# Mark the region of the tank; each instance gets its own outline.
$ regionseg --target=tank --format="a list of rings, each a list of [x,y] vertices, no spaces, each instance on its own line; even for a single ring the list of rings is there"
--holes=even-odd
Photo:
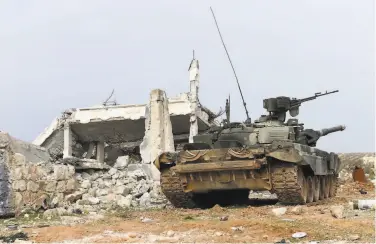
[[[223,205],[246,203],[250,190],[257,191],[269,191],[276,194],[280,203],[285,204],[303,204],[315,202],[334,197],[336,193],[338,175],[341,162],[337,154],[316,148],[319,139],[332,133],[345,130],[345,126],[340,125],[319,130],[304,129],[304,125],[295,118],[299,113],[300,104],[338,91],[331,92],[317,93],[313,96],[301,99],[292,98],[281,96],[263,100],[263,107],[269,113],[252,122],[249,116],[245,122],[230,122],[230,112],[229,99],[227,100],[226,109],[227,118],[223,120],[220,126],[213,127],[204,133],[195,136],[192,143],[185,144],[182,151],[174,152],[165,152],[158,156],[154,163],[161,173],[161,188],[166,197],[176,208],[204,208],[211,207],[216,204]],[[292,118],[285,121],[287,111]]]

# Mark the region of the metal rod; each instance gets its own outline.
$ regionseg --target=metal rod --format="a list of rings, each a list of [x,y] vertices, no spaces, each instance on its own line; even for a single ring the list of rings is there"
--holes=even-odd
[[[243,103],[245,109],[247,120],[248,122],[250,119],[246,105],[242,92],[241,88],[239,84],[238,78],[236,74],[235,69],[232,63],[230,56],[228,52],[225,44],[223,40],[223,38],[218,25],[215,15],[212,9],[212,7],[210,7],[210,9],[212,13],[217,29],[222,42],[223,46],[225,50],[230,63],[236,80],[239,90]]]

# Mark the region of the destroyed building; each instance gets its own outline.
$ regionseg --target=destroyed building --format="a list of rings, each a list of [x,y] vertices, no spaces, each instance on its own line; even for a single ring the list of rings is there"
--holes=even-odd
[[[198,99],[199,79],[199,60],[193,59],[189,67],[189,92],[181,94],[176,97],[167,97],[165,92],[159,89],[151,91],[149,103],[138,105],[106,105],[84,108],[69,109],[51,123],[31,144],[16,139],[5,133],[0,134],[0,168],[1,174],[0,215],[4,216],[18,212],[25,208],[31,208],[35,210],[60,207],[69,204],[77,204],[87,209],[92,210],[96,208],[108,207],[114,204],[123,207],[131,207],[155,205],[164,201],[163,197],[158,188],[159,176],[159,171],[154,168],[152,162],[158,154],[164,151],[171,151],[178,150],[185,143],[192,141],[194,135],[206,130],[213,124],[218,124],[215,114],[201,105]]]

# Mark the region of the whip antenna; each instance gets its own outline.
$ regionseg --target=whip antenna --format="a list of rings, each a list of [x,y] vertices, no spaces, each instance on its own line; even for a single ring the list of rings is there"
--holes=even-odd
[[[225,44],[222,37],[217,21],[214,13],[211,7],[210,8],[210,9],[212,13],[217,29],[221,40],[224,48],[225,50],[230,63],[236,80],[239,90],[245,110],[247,119],[246,122],[250,122],[251,120],[249,116],[249,115],[244,98],[242,92],[241,88],[239,84],[238,78],[236,74],[235,69],[232,63],[230,56],[228,52]]]

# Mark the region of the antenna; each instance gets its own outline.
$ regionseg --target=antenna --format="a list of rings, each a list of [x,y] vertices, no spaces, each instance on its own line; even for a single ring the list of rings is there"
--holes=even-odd
[[[239,84],[239,82],[236,74],[235,69],[232,63],[230,56],[228,52],[225,44],[222,37],[218,24],[213,11],[211,6],[210,9],[212,13],[217,29],[223,45],[232,68],[239,90],[242,100],[245,109],[247,120],[245,121],[251,123],[251,120],[249,116],[245,101],[244,100],[244,99],[241,88]]]
[[[108,106],[109,104],[113,105],[117,105],[116,99],[112,100],[114,101],[109,101],[109,100],[114,94],[114,89],[113,89],[110,95],[103,103],[104,106]]]

